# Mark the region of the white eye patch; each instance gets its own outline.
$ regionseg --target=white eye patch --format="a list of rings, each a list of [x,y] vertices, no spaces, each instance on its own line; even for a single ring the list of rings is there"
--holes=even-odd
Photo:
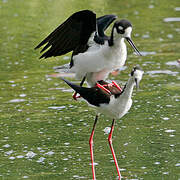
[[[117,27],[121,30],[123,30],[123,27],[121,26]]]
[[[140,70],[136,70],[134,73],[134,77],[138,79],[139,80],[141,80],[144,73],[144,71]]]

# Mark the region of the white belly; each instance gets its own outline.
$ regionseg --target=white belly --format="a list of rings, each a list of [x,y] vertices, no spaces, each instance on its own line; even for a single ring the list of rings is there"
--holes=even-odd
[[[80,79],[86,75],[86,73],[91,73],[95,72],[96,73],[101,72],[101,74],[103,74],[102,71],[104,70],[106,71],[105,76],[107,76],[107,72],[109,73],[113,70],[117,69],[123,66],[126,60],[127,54],[126,46],[124,42],[124,41],[117,46],[115,46],[109,47],[107,43],[104,45],[97,45],[96,48],[89,48],[87,52],[78,54],[79,55],[73,56],[74,65],[71,69],[71,71],[76,73],[76,78]]]
[[[111,99],[110,103],[107,105],[108,104],[103,104],[99,107],[98,108],[99,111],[104,114],[108,116],[109,117],[113,118],[117,118],[118,119],[122,117],[128,112],[131,107],[132,103],[132,99],[130,97],[128,100],[124,97],[123,96],[117,99]]]

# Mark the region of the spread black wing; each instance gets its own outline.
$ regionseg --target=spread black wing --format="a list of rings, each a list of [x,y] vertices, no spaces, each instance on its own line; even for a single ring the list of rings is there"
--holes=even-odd
[[[45,45],[41,52],[48,50],[39,58],[47,58],[53,56],[57,56],[65,54],[71,51],[82,51],[80,50],[86,48],[88,40],[92,32],[96,31],[96,14],[89,10],[84,10],[75,13],[68,18],[65,22],[58,27],[35,48],[35,49],[39,48],[44,45]]]
[[[107,37],[104,33],[105,31],[109,26],[109,25],[118,17],[114,15],[105,15],[97,18],[98,33],[99,36],[104,38],[108,38]]]
[[[99,44],[104,44],[104,41],[108,39],[109,37],[104,34],[104,32],[108,27],[117,17],[114,15],[105,15],[100,17],[96,19],[96,14],[89,10],[83,10],[78,12],[77,12],[72,15],[63,23],[59,26],[47,37],[38,45],[34,48],[36,49],[39,48],[44,45],[45,45],[41,51],[45,53],[39,58],[47,58],[53,56],[59,56],[67,53],[71,51],[73,51],[73,55],[77,54],[80,52],[84,52],[88,47],[87,48],[87,43],[91,34],[96,31],[96,25],[98,30],[94,38],[94,41]],[[48,50],[45,52],[43,51]]]
[[[62,78],[63,82],[64,81],[73,89],[78,93],[86,100],[91,104],[95,106],[100,106],[100,104],[102,104],[109,103],[110,99],[110,94],[109,94],[105,91],[100,88],[96,87],[89,88],[83,87],[80,86],[70,82],[67,80]]]
[[[105,16],[98,17],[97,20],[97,32],[95,33],[94,40],[97,44],[99,44],[103,45],[105,42],[105,40],[109,40],[110,38],[110,37],[104,34],[105,30],[109,27],[109,25],[118,17],[114,15],[103,15]]]

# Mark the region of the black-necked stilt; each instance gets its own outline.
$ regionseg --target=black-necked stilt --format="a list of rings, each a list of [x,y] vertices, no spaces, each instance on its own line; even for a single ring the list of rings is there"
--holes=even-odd
[[[63,80],[72,88],[78,93],[90,104],[94,106],[99,110],[97,111],[105,114],[114,119],[111,126],[111,130],[109,134],[108,140],[110,147],[115,163],[119,178],[121,180],[121,176],[118,164],[112,144],[112,135],[114,128],[115,119],[123,117],[129,110],[130,109],[132,104],[132,100],[131,98],[134,86],[135,86],[135,84],[137,89],[139,87],[139,83],[142,78],[144,72],[138,67],[134,67],[132,71],[130,77],[127,82],[123,89],[119,88],[119,86],[114,82],[109,84],[103,81],[99,81],[94,87],[88,88],[77,85],[74,84],[64,79]],[[96,115],[95,121],[93,127],[89,142],[90,144],[90,149],[92,164],[93,179],[95,179],[94,157],[93,156],[93,137],[95,129],[96,124],[98,119],[98,115]]]
[[[46,46],[40,51],[45,53],[39,58],[46,58],[54,56],[59,56],[67,53],[73,51],[69,68],[70,68],[70,72],[75,72],[77,79],[81,79],[86,76],[88,84],[93,87],[97,81],[101,80],[105,80],[109,73],[113,70],[117,69],[121,67],[125,64],[127,53],[126,45],[123,39],[126,39],[133,48],[138,55],[141,55],[131,39],[131,35],[132,27],[131,23],[127,20],[117,20],[114,24],[110,36],[106,36],[104,32],[108,27],[117,17],[114,15],[107,15],[100,17],[96,19],[96,14],[89,10],[83,10],[73,14],[64,22],[58,27],[38,45],[35,49],[39,48],[44,45]]]

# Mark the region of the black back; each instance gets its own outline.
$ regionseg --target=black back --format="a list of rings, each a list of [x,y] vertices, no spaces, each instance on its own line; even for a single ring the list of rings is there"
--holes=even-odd
[[[100,106],[100,104],[108,104],[110,100],[110,94],[100,88],[96,87],[90,88],[82,87],[71,82],[67,80],[62,78],[63,82],[64,81],[73,89],[78,93],[87,101],[92,105],[96,106]]]
[[[62,80],[66,82],[69,86],[82,96],[86,101],[92,105],[96,106],[100,106],[102,104],[108,104],[110,102],[110,98],[112,94],[113,96],[114,94],[115,98],[120,96],[122,92],[115,86],[110,83],[108,83],[102,80],[97,82],[100,83],[98,84],[104,85],[105,88],[111,92],[109,93],[101,88],[100,88],[97,86],[95,86],[91,88],[82,87],[71,82],[67,80],[62,78]]]

